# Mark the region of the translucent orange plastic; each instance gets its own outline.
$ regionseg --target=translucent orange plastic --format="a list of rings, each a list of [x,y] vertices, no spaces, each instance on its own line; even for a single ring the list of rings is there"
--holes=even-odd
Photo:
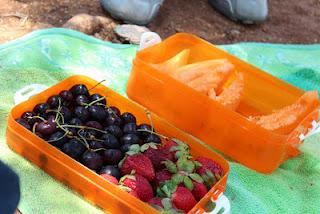
[[[103,178],[63,153],[17,123],[14,119],[19,117],[24,112],[28,110],[32,110],[36,104],[46,101],[51,95],[58,94],[61,90],[68,89],[75,84],[86,84],[89,88],[97,84],[97,82],[85,76],[72,76],[45,91],[18,105],[13,108],[9,116],[6,136],[9,147],[16,152],[31,161],[52,176],[76,191],[85,198],[108,212],[115,213],[146,213],[150,214],[159,212],[147,204],[136,198],[112,184],[108,182]],[[225,173],[223,177],[199,202],[189,213],[195,213],[203,208],[216,191],[223,191],[225,190],[229,168],[228,162],[222,157],[198,142],[193,138],[180,130],[176,128],[154,114],[152,114],[152,121],[156,130],[161,133],[169,137],[174,137],[187,143],[191,149],[191,153],[194,157],[201,156],[213,159],[221,165]],[[149,122],[144,108],[102,85],[99,85],[90,92],[95,93],[99,93],[107,97],[108,104],[116,106],[123,112],[128,111],[134,114],[137,118],[137,123]]]
[[[271,173],[288,158],[299,154],[298,146],[300,142],[299,136],[306,133],[311,126],[311,122],[318,119],[319,100],[315,100],[312,104],[312,110],[290,134],[282,135],[267,130],[248,120],[249,116],[272,113],[271,112],[293,103],[305,92],[251,65],[199,38],[189,34],[179,33],[156,45],[138,52],[133,64],[132,72],[127,85],[127,93],[128,97],[148,108],[177,127],[189,133],[233,159],[250,168],[263,173]],[[244,76],[244,89],[240,104],[236,112],[226,108],[213,100],[152,67],[149,63],[156,64],[168,60],[184,49],[190,49],[189,63],[193,63],[213,59],[228,59]]]

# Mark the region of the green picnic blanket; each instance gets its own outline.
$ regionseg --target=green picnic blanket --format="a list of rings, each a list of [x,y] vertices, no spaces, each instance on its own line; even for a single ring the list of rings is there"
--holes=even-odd
[[[10,165],[20,176],[22,194],[19,208],[23,214],[45,213],[56,214],[89,213],[102,213],[102,211],[88,203],[71,190],[51,177],[28,161],[11,151],[7,146],[5,140],[6,121],[8,113],[14,105],[13,96],[16,91],[29,84],[38,83],[50,86],[73,74],[82,74],[90,76],[98,80],[106,79],[108,86],[125,96],[125,86],[130,72],[132,60],[136,52],[136,46],[114,44],[102,41],[74,31],[63,29],[48,29],[34,32],[22,38],[0,46],[0,155],[0,159]],[[257,173],[239,164],[230,162],[231,168],[225,195],[231,200],[232,213],[320,213],[320,134],[307,138],[301,147],[302,155],[287,161],[271,175],[265,175]],[[280,45],[249,43],[233,44],[220,47],[276,76],[305,90],[311,89],[320,91],[320,45]]]

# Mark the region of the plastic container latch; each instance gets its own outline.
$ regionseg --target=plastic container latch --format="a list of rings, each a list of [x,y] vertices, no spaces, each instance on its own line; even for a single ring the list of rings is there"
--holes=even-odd
[[[153,32],[146,32],[142,34],[140,38],[140,43],[139,50],[145,49],[146,48],[157,44],[161,42],[162,41],[160,36],[157,33]]]
[[[311,136],[317,133],[320,133],[320,122],[318,122],[314,120],[313,120],[311,124],[312,126],[313,127],[309,129],[307,134],[306,135],[302,134],[299,137],[301,142],[302,141],[306,139],[306,138]]]
[[[47,89],[48,89],[48,87],[44,85],[38,84],[30,84],[32,85],[28,85],[17,91],[14,96],[14,101],[15,105],[16,105],[29,99],[30,97],[35,95]]]
[[[209,211],[205,211],[202,209],[194,213],[196,214],[230,214],[231,208],[230,202],[228,198],[219,190],[216,190],[211,197],[211,201],[208,203],[212,203],[215,204],[214,209],[208,212]]]

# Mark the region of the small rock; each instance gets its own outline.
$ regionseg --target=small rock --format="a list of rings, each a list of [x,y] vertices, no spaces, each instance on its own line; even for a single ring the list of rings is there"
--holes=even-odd
[[[240,35],[240,31],[235,29],[234,29],[230,31],[230,33],[232,36],[236,36]]]
[[[62,27],[67,28],[74,30],[76,30],[90,35],[94,34],[99,26],[99,22],[98,24],[95,20],[95,17],[87,14],[78,14],[67,21]]]
[[[64,28],[68,28],[70,29],[79,31],[89,35],[93,35],[94,37],[108,41],[113,41],[115,40],[117,36],[115,35],[114,28],[116,27],[116,23],[113,19],[101,16],[93,16],[86,14],[78,14],[67,21],[63,26]]]
[[[147,28],[142,26],[127,24],[123,24],[125,25],[119,25],[114,28],[115,32],[119,38],[120,40],[128,42],[134,44],[139,44],[141,35],[145,32],[149,32],[151,31]]]

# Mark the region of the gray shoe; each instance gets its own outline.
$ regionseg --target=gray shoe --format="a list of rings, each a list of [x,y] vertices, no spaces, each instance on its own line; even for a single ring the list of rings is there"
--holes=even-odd
[[[236,21],[240,21],[246,24],[251,24],[263,22],[267,18],[268,12],[268,4],[267,0],[209,0],[209,3],[216,9],[223,14],[231,19]]]
[[[146,25],[151,22],[158,12],[164,0],[101,0],[102,7],[108,12],[110,13],[110,14],[113,18],[122,20],[127,23],[130,23],[140,25]]]

